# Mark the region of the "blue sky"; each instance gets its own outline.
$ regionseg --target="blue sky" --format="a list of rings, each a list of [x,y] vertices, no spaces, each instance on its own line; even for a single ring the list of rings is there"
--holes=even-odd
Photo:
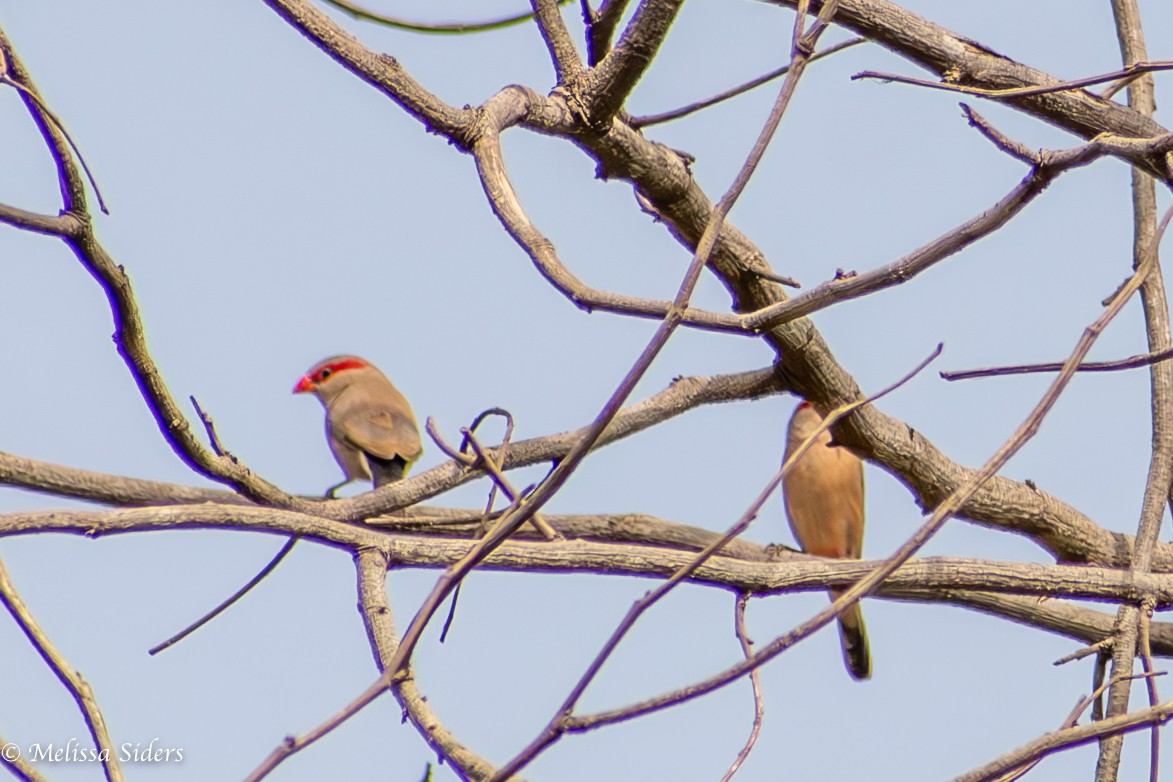
[[[226,446],[261,475],[294,493],[317,493],[338,480],[316,401],[288,393],[300,374],[320,357],[346,351],[369,357],[451,438],[482,409],[501,405],[516,415],[519,438],[577,428],[593,417],[651,336],[656,324],[579,311],[545,282],[499,225],[481,192],[472,161],[320,53],[260,2],[118,3],[0,0],[0,21],[44,95],[80,145],[112,210],[96,219],[99,237],[134,282],[152,352],[177,398],[194,394],[215,419]],[[89,541],[54,535],[3,540],[0,551],[19,591],[58,647],[94,687],[117,743],[184,747],[181,765],[131,765],[129,779],[242,778],[287,734],[307,731],[369,684],[375,674],[356,610],[352,561],[342,552],[305,544],[254,594],[200,633],[153,659],[145,651],[244,583],[281,544],[273,535],[174,531]],[[1034,404],[1049,379],[1037,376],[945,384],[934,370],[1064,358],[1131,265],[1129,170],[1110,159],[1065,175],[1008,227],[906,285],[813,316],[839,360],[869,391],[888,385],[944,341],[935,367],[880,403],[966,466],[984,462]],[[762,737],[737,779],[948,778],[1056,727],[1090,683],[1090,662],[1051,667],[1075,642],[959,609],[866,600],[875,678],[859,685],[844,674],[834,632],[826,629],[763,669],[767,713]],[[863,271],[893,260],[992,205],[1026,173],[967,125],[952,94],[849,78],[866,69],[925,75],[884,49],[864,44],[812,65],[764,162],[730,217],[779,271],[812,286],[843,268]],[[0,226],[0,311],[9,381],[0,386],[0,449],[31,458],[150,479],[201,485],[165,444],[113,345],[111,316],[102,291],[59,241]],[[628,607],[652,582],[618,577],[476,574],[467,581],[453,637],[441,647],[430,630],[416,657],[417,680],[439,717],[476,752],[502,763],[532,739]],[[550,506],[551,512],[645,512],[718,531],[734,521],[778,467],[792,397],[702,409],[592,455]],[[526,210],[574,272],[594,287],[661,299],[673,295],[691,256],[635,205],[629,185],[595,179],[593,162],[569,143],[515,129],[504,136],[506,163]],[[1079,377],[1005,475],[1034,481],[1111,530],[1135,531],[1148,457],[1147,377],[1134,372]],[[753,705],[742,682],[679,709],[562,741],[526,771],[531,779],[717,779],[745,741]],[[636,115],[676,108],[785,62],[793,15],[762,3],[692,0],[627,107]],[[619,705],[701,678],[739,659],[728,593],[686,586],[650,612],[586,695],[585,709]],[[905,6],[1018,60],[1066,79],[1110,71],[1120,62],[1108,3],[919,1]],[[512,82],[548,92],[554,78],[543,43],[532,25],[476,36],[429,38],[343,20],[369,47],[395,55],[416,79],[452,105],[477,104]],[[418,780],[430,753],[387,696],[273,775],[278,781],[380,776]],[[74,705],[10,621],[0,622],[0,736],[23,745],[86,737]],[[728,186],[761,127],[778,88],[773,85],[646,135],[697,157],[693,173],[714,199]],[[0,90],[0,202],[53,214],[60,207],[52,163],[14,91]],[[634,394],[643,399],[676,378],[766,367],[772,351],[755,339],[680,331]],[[920,510],[897,481],[869,466],[865,557],[884,557],[921,524]],[[924,553],[1046,562],[1043,552],[1027,540],[952,520]],[[823,594],[755,600],[749,611],[751,636],[764,643],[824,606]],[[1078,140],[1023,114],[973,101],[1000,130],[1031,146],[1072,147]],[[1139,305],[1133,301],[1092,351],[1099,360],[1145,352]],[[434,570],[391,573],[391,601],[401,628],[437,577]],[[1173,9],[1142,1],[1151,58],[1170,57]],[[1066,779],[1094,764],[1094,747],[1046,760],[1032,779]],[[751,541],[793,543],[776,497],[745,536]],[[76,504],[0,487],[0,512]],[[443,19],[486,18],[515,4],[445,3]],[[435,499],[437,505],[480,507],[488,487],[483,481]],[[1122,778],[1137,778],[1148,759],[1145,738],[1129,741]],[[706,275],[694,303],[727,311],[728,294]],[[54,780],[98,779],[95,766],[42,766]],[[397,3],[396,13],[437,19],[434,3]],[[417,471],[444,461],[430,441]]]

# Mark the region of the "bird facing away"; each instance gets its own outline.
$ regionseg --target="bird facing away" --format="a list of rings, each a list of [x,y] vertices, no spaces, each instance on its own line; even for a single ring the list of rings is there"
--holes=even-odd
[[[796,539],[804,552],[824,557],[857,559],[861,557],[864,519],[863,496],[863,471],[861,461],[844,447],[833,445],[830,433],[823,430],[807,451],[794,465],[783,481],[783,498],[788,519]],[[870,651],[860,605],[856,603],[838,617],[839,631],[846,667],[853,678],[863,680],[871,677]],[[822,416],[806,401],[802,401],[792,416],[789,424],[785,460],[791,456],[822,422]],[[832,601],[844,592],[846,588],[831,588]]]
[[[337,489],[353,480],[370,479],[375,488],[402,479],[411,465],[423,452],[416,420],[408,402],[381,371],[365,360],[356,356],[342,355],[323,359],[307,371],[293,388],[293,393],[313,392],[325,407],[327,441],[336,460],[345,474],[346,480],[330,488],[326,495],[332,498]]]

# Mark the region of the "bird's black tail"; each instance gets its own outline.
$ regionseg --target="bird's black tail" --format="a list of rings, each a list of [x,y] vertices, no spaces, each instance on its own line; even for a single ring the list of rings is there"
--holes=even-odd
[[[389,459],[383,459],[370,454],[366,454],[375,489],[400,480],[405,476],[408,464],[402,457],[396,456]]]

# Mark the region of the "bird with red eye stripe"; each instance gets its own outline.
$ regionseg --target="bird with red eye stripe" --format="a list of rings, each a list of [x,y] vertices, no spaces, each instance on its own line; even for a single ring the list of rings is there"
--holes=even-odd
[[[824,429],[783,479],[783,498],[787,516],[796,539],[804,552],[822,557],[861,559],[864,518],[863,469],[861,460],[845,448],[834,443],[829,432]],[[864,681],[872,676],[869,644],[860,606],[857,602],[841,614],[838,620],[841,644],[847,669],[853,678]],[[805,399],[798,406],[789,423],[785,460],[789,458],[822,423],[823,416]],[[845,588],[831,588],[832,601],[844,592]]]
[[[371,480],[375,488],[400,480],[423,452],[417,424],[409,403],[380,370],[359,356],[341,355],[322,360],[309,369],[294,386],[293,393],[314,393],[326,409],[326,433],[329,447],[347,479],[327,489],[326,497],[334,497],[337,490],[348,483],[361,479]]]

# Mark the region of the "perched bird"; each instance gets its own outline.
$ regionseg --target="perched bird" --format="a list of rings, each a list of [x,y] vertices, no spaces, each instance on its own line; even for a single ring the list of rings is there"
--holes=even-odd
[[[829,432],[823,430],[807,451],[797,462],[783,481],[783,495],[786,512],[794,535],[804,552],[824,557],[857,559],[861,558],[864,517],[863,496],[863,472],[861,460],[845,448],[834,445]],[[846,666],[852,677],[858,680],[869,679],[871,674],[870,651],[860,605],[856,603],[838,617],[840,637]],[[789,423],[785,460],[791,456],[822,422],[822,416],[806,401],[801,401]],[[847,590],[833,587],[830,591],[832,601]]]
[[[346,480],[330,488],[326,496],[333,497],[336,490],[347,483],[360,479],[371,479],[375,488],[402,479],[411,465],[423,453],[420,436],[414,415],[407,401],[382,372],[365,360],[355,356],[343,355],[323,359],[307,371],[293,388],[293,393],[314,393],[325,407],[327,440],[336,460],[345,474]]]

